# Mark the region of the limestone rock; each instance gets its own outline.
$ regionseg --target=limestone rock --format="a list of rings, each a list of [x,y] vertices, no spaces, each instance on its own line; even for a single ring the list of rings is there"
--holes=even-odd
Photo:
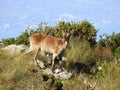
[[[2,50],[8,53],[9,54],[11,54],[22,53],[22,52],[27,50],[29,48],[25,45],[18,45],[12,44],[14,45],[9,45],[1,49]]]
[[[43,69],[43,73],[45,73],[49,75],[50,73],[52,76],[53,73],[51,69],[47,68],[44,70]]]
[[[43,62],[39,60],[37,60],[37,62],[39,65],[39,67],[43,69],[44,67],[45,69],[45,66]]]
[[[72,75],[72,73],[66,71],[62,71],[58,69],[57,69],[54,74],[55,78],[62,80],[64,80],[69,79]]]

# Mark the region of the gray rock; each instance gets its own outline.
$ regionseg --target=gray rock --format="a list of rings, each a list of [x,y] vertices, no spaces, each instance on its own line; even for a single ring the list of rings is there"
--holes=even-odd
[[[46,69],[41,71],[43,71],[43,73],[50,75],[50,74],[54,76],[56,78],[61,80],[65,80],[71,78],[72,74],[72,73],[65,71],[60,70],[62,69],[56,69],[54,72],[54,74],[51,69],[47,68]]]
[[[51,69],[47,68],[44,70],[43,69],[43,73],[45,73],[49,75],[49,74],[53,75],[53,73]]]
[[[62,70],[61,69],[57,69],[53,72],[56,74],[60,73]]]
[[[45,66],[43,62],[39,60],[37,60],[37,62],[39,65],[39,67],[43,69],[44,67],[45,69]]]
[[[55,78],[62,80],[64,80],[69,79],[72,75],[72,73],[65,71],[61,71],[59,70],[58,72],[58,69],[56,73],[54,73]]]
[[[16,54],[21,53],[27,50],[29,48],[27,46],[23,45],[18,45],[12,44],[14,45],[9,45],[1,49],[2,50],[8,53],[9,54],[15,54],[18,53]]]

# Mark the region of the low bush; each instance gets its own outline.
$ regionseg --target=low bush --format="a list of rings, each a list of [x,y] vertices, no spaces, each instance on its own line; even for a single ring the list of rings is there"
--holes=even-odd
[[[120,58],[120,47],[118,47],[117,49],[116,47],[115,54],[116,58]]]
[[[92,53],[91,48],[88,42],[86,41],[81,41],[81,42],[77,40],[71,40],[68,47],[65,52],[65,55],[67,59],[66,62],[67,60],[67,65],[66,63],[67,67],[71,67],[71,62],[73,64],[77,62],[80,63],[85,64],[85,65],[89,64],[90,60],[91,62]]]

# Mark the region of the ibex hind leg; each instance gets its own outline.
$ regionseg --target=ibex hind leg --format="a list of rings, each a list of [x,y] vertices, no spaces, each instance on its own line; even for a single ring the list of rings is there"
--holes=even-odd
[[[31,47],[23,54],[25,55],[33,51],[33,48]]]
[[[58,55],[59,54],[53,54],[52,63],[52,68],[51,66],[52,72],[54,70],[55,62],[55,60]]]
[[[40,68],[39,64],[37,60],[38,52],[39,52],[39,48],[35,48],[34,51],[34,59],[36,63],[36,65]]]
[[[30,47],[24,55],[29,53],[33,51],[34,49],[32,42],[30,40]]]

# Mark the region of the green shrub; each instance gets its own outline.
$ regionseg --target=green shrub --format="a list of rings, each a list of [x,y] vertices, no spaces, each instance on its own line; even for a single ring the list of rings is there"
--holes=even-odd
[[[97,61],[98,59],[103,60],[112,61],[113,57],[110,47],[100,47],[98,46],[94,48],[93,57],[93,59]]]
[[[120,47],[118,47],[115,51],[115,56],[118,58],[120,58]]]
[[[70,66],[72,62],[73,63],[77,63],[75,62],[86,64],[86,65],[89,64],[90,60],[91,61],[92,54],[91,51],[92,53],[91,48],[88,42],[86,41],[81,42],[76,40],[71,40],[68,47],[65,52],[65,55],[67,59],[66,62],[67,60],[67,66]]]
[[[43,77],[43,81],[47,81],[49,78],[50,77],[46,74],[43,74],[42,77]]]
[[[61,81],[55,78],[53,78],[53,85],[55,90],[62,90],[63,85]]]
[[[5,46],[12,44],[15,44],[15,39],[13,38],[10,38],[6,39],[2,39],[2,45]]]

